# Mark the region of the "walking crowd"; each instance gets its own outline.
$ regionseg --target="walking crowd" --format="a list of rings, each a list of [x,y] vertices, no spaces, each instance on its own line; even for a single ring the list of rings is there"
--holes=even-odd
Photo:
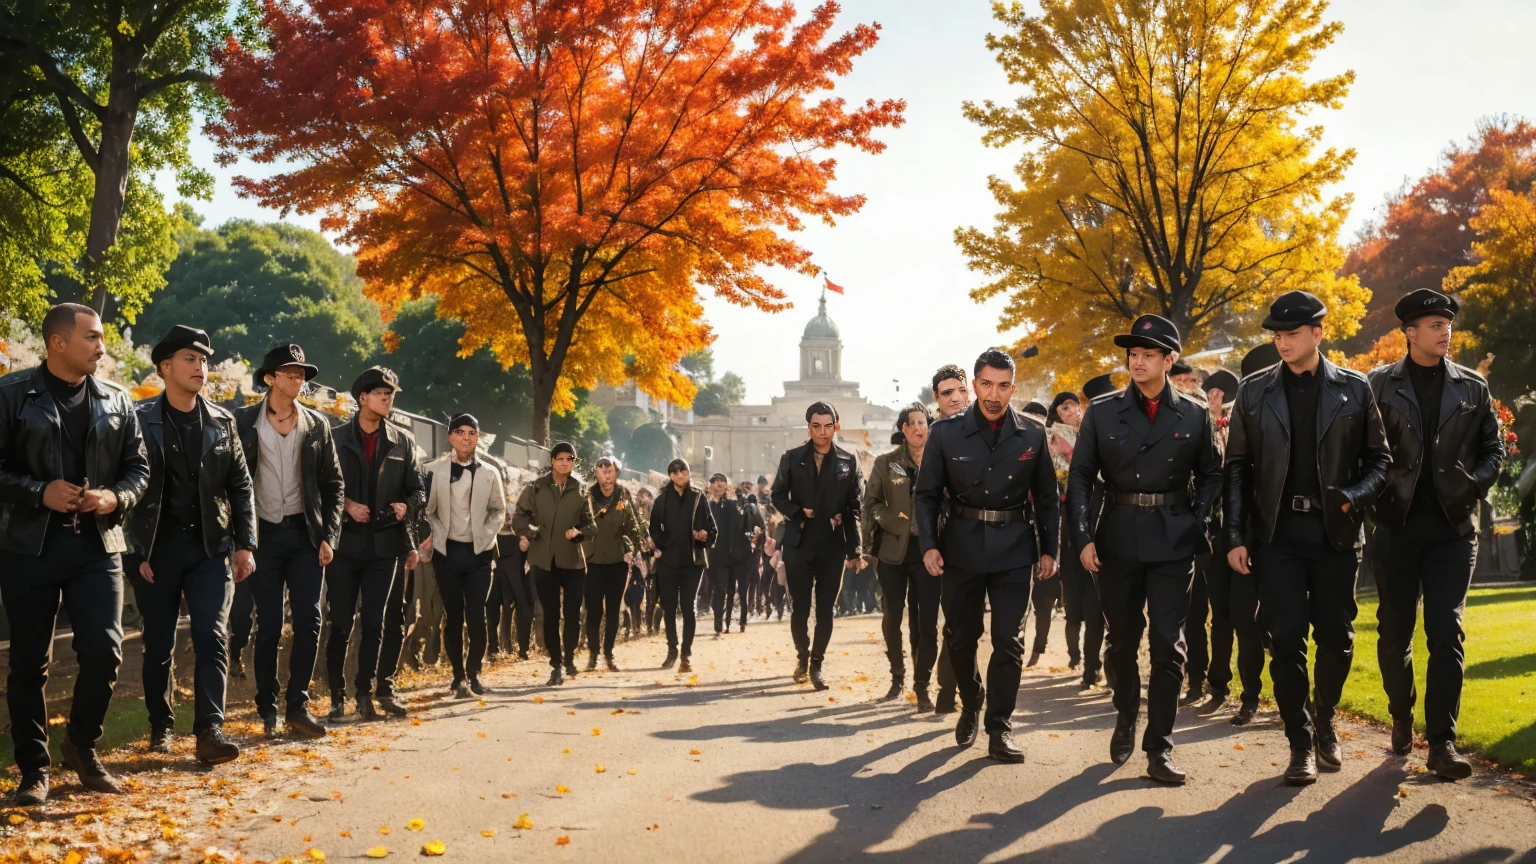
[[[80,668],[61,752],[87,789],[116,793],[119,784],[95,752],[122,658],[124,576],[143,619],[143,682],[151,750],[169,751],[174,729],[172,657],[184,604],[195,657],[193,721],[198,761],[211,766],[239,758],[240,748],[222,732],[226,678],[245,675],[243,649],[253,639],[255,699],[267,736],[324,737],[330,724],[406,716],[394,686],[402,661],[418,662],[425,643],[450,666],[455,697],[485,694],[484,662],[503,652],[528,660],[538,615],[553,687],[599,666],[618,671],[616,640],[665,632],[666,668],[691,673],[699,615],[713,614],[714,638],[789,610],[797,682],[827,689],[827,649],[838,614],[879,610],[892,680],[884,701],[905,696],[908,664],[918,712],[957,713],[956,744],[967,749],[984,730],[993,759],[1024,762],[1013,721],[1022,670],[1040,662],[1055,604],[1064,606],[1069,661],[1085,690],[1107,682],[1117,712],[1108,754],[1119,765],[1132,756],[1144,698],[1139,657],[1144,641],[1150,658],[1141,746],[1153,781],[1186,782],[1172,755],[1179,704],[1211,714],[1228,706],[1237,656],[1236,726],[1253,721],[1265,651],[1291,755],[1284,780],[1304,785],[1342,762],[1333,716],[1353,660],[1356,579],[1363,548],[1380,593],[1378,657],[1399,755],[1412,749],[1416,705],[1412,642],[1421,603],[1430,656],[1423,715],[1431,772],[1461,780],[1472,768],[1454,747],[1464,663],[1462,617],[1474,566],[1478,513],[1505,457],[1486,382],[1447,358],[1456,301],[1422,289],[1397,302],[1408,355],[1365,376],[1333,364],[1320,353],[1327,308],[1300,290],[1278,297],[1262,325],[1273,337],[1243,359],[1241,374],[1197,371],[1181,361],[1180,332],[1167,319],[1145,314],[1115,340],[1132,383],[1117,391],[1105,374],[1051,400],[1015,408],[1015,359],[990,348],[967,370],[947,364],[932,377],[936,416],[922,402],[906,406],[867,477],[855,455],[837,444],[839,411],[824,401],[806,408],[807,442],[783,453],[773,477],[735,484],[721,472],[696,485],[687,460],[673,459],[660,491],[621,480],[619,460],[603,456],[584,479],[571,443],[554,444],[548,470],[525,484],[481,448],[479,420],[464,412],[448,421],[449,451],[431,459],[389,416],[402,383],[390,369],[368,368],[352,384],[357,414],[337,427],[298,399],[318,371],[297,344],[273,347],[253,375],[263,398],[231,412],[201,395],[213,347],[205,331],[177,325],[151,352],[165,390],[140,402],[94,374],[103,353],[103,323],[89,307],[61,303],[44,318],[45,363],[0,381],[0,590],[12,632],[7,696],[23,806],[48,799],[50,760],[44,695],[58,608],[67,609]],[[323,722],[308,710],[322,635],[331,709]],[[285,624],[292,631],[284,686],[279,661]],[[983,672],[977,650],[985,633],[992,651]]]

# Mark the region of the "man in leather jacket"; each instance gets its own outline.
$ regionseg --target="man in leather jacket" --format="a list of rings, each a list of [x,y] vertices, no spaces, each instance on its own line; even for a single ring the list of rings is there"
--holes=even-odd
[[[180,608],[185,598],[195,653],[194,724],[197,760],[207,766],[233,761],[241,750],[222,734],[227,658],[227,613],[235,584],[252,574],[257,535],[252,484],[232,414],[200,396],[213,350],[206,332],[178,324],[152,350],[151,359],[166,386],[163,393],[140,402],[137,409],[151,465],[150,482],[142,500],[129,515],[127,526],[131,552],[125,563],[143,621],[143,688],[151,727],[150,750],[169,754],[175,717],[171,706],[172,666]]]
[[[1242,380],[1230,417],[1226,462],[1227,481],[1225,519],[1230,547],[1228,564],[1240,573],[1256,572],[1271,639],[1271,672],[1276,699],[1292,752],[1285,779],[1291,786],[1314,783],[1318,769],[1339,770],[1342,756],[1332,719],[1351,665],[1354,641],[1355,591],[1362,518],[1382,488],[1391,459],[1377,403],[1364,376],[1328,362],[1319,351],[1327,307],[1307,291],[1291,291],[1277,298],[1262,326],[1271,331],[1282,362]],[[1316,639],[1315,700],[1309,711],[1308,632]]]
[[[1066,502],[1082,568],[1095,573],[1107,625],[1107,663],[1113,670],[1113,692],[1118,718],[1110,743],[1111,761],[1122,765],[1132,754],[1141,695],[1137,658],[1144,627],[1147,631],[1152,670],[1147,685],[1147,726],[1140,745],[1147,754],[1149,777],[1163,783],[1184,783],[1187,776],[1171,762],[1172,736],[1186,656],[1184,631],[1198,554],[1210,552],[1208,529],[1212,507],[1222,487],[1221,463],[1207,404],[1175,389],[1170,374],[1182,346],[1175,324],[1157,315],[1141,315],[1133,322],[1130,333],[1116,336],[1113,343],[1124,350],[1133,383],[1123,391],[1095,399],[1087,409],[1073,452]],[[1103,483],[1103,510],[1096,513],[1091,505],[1097,483]]]
[[[1393,721],[1392,749],[1401,756],[1412,752],[1413,712],[1417,697],[1412,656],[1415,621],[1421,596],[1429,656],[1424,707],[1429,769],[1446,780],[1470,777],[1472,766],[1454,747],[1464,665],[1462,616],[1476,560],[1479,507],[1500,473],[1504,451],[1487,383],[1476,372],[1451,362],[1447,356],[1458,301],[1432,289],[1420,289],[1404,295],[1395,306],[1408,346],[1407,357],[1372,371],[1368,377],[1381,413],[1393,460],[1382,493],[1371,510],[1374,529],[1368,547],[1378,588],[1378,659]]]
[[[268,351],[253,378],[268,389],[265,399],[233,412],[253,484],[259,537],[255,573],[247,581],[249,604],[242,606],[239,585],[233,609],[237,622],[254,606],[257,622],[254,667],[257,705],[267,736],[278,734],[279,646],[284,624],[285,594],[293,632],[285,697],[287,729],[305,738],[323,737],[327,731],[308,713],[309,689],[316,661],[321,627],[321,596],[325,567],[330,564],[341,533],[343,482],[331,428],[324,416],[296,401],[305,384],[318,374],[318,368],[306,362],[301,346],[285,343]]]
[[[0,593],[11,630],[7,696],[15,760],[21,776],[13,803],[31,807],[48,799],[50,762],[45,694],[58,608],[67,607],[79,669],[62,746],[63,758],[91,791],[112,793],[120,790],[95,753],[121,661],[122,554],[126,549],[121,519],[143,494],[150,474],[143,439],[131,399],[123,389],[93,376],[105,349],[101,320],[91,308],[67,302],[49,310],[42,325],[47,357],[41,366],[0,377]]]

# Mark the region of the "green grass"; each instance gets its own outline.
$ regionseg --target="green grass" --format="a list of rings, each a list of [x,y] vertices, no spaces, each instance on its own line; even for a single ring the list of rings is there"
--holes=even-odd
[[[1464,622],[1466,673],[1457,731],[1457,748],[1477,751],[1485,758],[1507,768],[1536,770],[1536,587],[1474,589],[1469,595]],[[1375,596],[1360,597],[1354,664],[1341,701],[1341,709],[1385,723],[1391,723],[1376,656],[1377,629]],[[1416,633],[1414,658],[1419,697],[1416,725],[1422,734],[1422,709],[1428,656],[1421,618]]]

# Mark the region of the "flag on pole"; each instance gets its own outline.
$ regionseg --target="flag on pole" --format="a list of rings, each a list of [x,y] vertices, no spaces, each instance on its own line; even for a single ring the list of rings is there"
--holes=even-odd
[[[840,295],[845,295],[845,291],[843,287],[832,282],[824,276],[824,280],[826,289]]]

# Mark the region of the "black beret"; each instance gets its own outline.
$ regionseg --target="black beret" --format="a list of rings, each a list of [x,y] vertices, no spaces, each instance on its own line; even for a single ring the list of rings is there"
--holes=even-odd
[[[1069,391],[1064,391],[1059,393],[1054,398],[1050,406],[1050,415],[1055,416],[1058,409],[1065,403],[1069,401],[1080,402],[1079,394]]]
[[[1281,295],[1272,305],[1268,316],[1261,324],[1261,328],[1273,331],[1289,331],[1305,326],[1319,326],[1328,312],[1326,305],[1316,296],[1306,291],[1294,290]]]
[[[680,471],[689,470],[690,466],[685,459],[679,457],[672,459],[667,468],[667,472],[669,475],[677,473]]]
[[[461,427],[467,426],[478,432],[480,429],[480,424],[478,420],[474,415],[467,413],[460,413],[452,418],[449,423],[448,428],[450,432],[455,431]]]
[[[1224,369],[1219,369],[1208,377],[1203,384],[1202,389],[1207,392],[1213,389],[1218,389],[1222,391],[1224,398],[1230,400],[1236,393],[1239,383],[1238,379],[1231,371]]]
[[[1240,362],[1240,374],[1245,378],[1254,373],[1278,364],[1281,360],[1278,350],[1272,342],[1266,342],[1257,346],[1246,354]]]
[[[765,475],[759,475],[756,482],[760,485],[767,483],[767,479]]]
[[[396,392],[400,391],[398,376],[394,371],[384,367],[374,366],[364,371],[352,384],[351,393],[354,398],[360,398],[362,394],[367,393],[382,387],[388,387]]]
[[[1047,407],[1037,401],[1031,401],[1024,406],[1023,413],[1030,414],[1043,417],[1047,415]]]
[[[1083,393],[1090,401],[1112,392],[1116,389],[1109,374],[1104,374],[1091,379],[1083,385]]]
[[[1172,365],[1169,372],[1171,376],[1190,374],[1194,371],[1192,367],[1182,360],[1176,360]]]
[[[574,459],[577,455],[576,449],[572,443],[565,441],[560,441],[551,446],[550,455],[551,460],[563,454],[570,454]]]
[[[210,358],[214,352],[208,335],[202,330],[179,324],[172,327],[165,337],[153,347],[151,354],[152,363],[157,366],[162,360],[170,358],[183,349],[192,349]]]
[[[1401,297],[1394,306],[1394,312],[1401,323],[1405,325],[1422,317],[1435,316],[1454,319],[1459,309],[1459,303],[1453,298],[1433,289],[1423,288],[1408,293]]]
[[[255,382],[264,384],[266,375],[274,374],[281,368],[295,366],[304,370],[306,381],[312,380],[318,373],[318,367],[306,362],[303,349],[297,344],[290,343],[273,347],[264,356],[262,362],[253,375]]]
[[[1138,347],[1158,349],[1170,352],[1181,352],[1181,342],[1177,328],[1172,322],[1160,316],[1148,314],[1140,316],[1133,322],[1130,333],[1115,336],[1113,341],[1116,346],[1127,349]]]

